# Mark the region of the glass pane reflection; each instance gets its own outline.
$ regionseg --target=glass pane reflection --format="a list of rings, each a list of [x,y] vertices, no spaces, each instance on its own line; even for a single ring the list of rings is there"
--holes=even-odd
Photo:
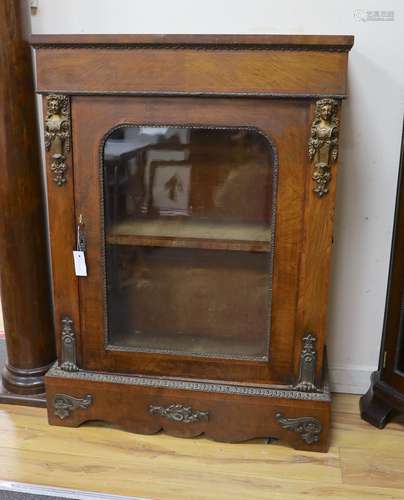
[[[269,333],[271,276],[270,277],[274,162],[272,149],[266,138],[256,130],[227,128],[221,129],[175,127],[146,127],[126,126],[114,130],[105,142],[103,162],[105,241],[105,261],[107,288],[108,345],[132,350],[204,356],[257,359],[265,359],[268,351]]]

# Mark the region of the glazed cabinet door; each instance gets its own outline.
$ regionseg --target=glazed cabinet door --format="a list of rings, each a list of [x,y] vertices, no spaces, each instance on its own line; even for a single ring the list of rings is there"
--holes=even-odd
[[[260,99],[113,97],[76,96],[71,99],[76,244],[85,254],[88,275],[77,278],[80,322],[75,326],[81,366],[86,369],[152,375],[248,382],[293,384],[298,376],[302,340],[312,328],[321,336],[326,316],[322,310],[306,311],[307,294],[318,293],[325,278],[319,263],[319,279],[311,275],[303,259],[308,252],[322,250],[329,233],[314,236],[314,251],[304,244],[308,232],[318,233],[307,222],[311,210],[322,210],[327,223],[330,206],[313,193],[312,167],[307,152],[313,106],[310,101]],[[320,367],[322,351],[317,354]]]

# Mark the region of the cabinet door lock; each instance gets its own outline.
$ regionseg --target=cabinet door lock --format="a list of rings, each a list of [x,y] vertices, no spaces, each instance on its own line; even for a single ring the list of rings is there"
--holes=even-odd
[[[82,215],[80,213],[79,221],[77,227],[77,235],[76,250],[73,251],[73,256],[76,276],[80,276],[84,277],[87,276],[87,269],[85,255],[86,248],[87,246],[85,233],[84,228],[84,223]]]
[[[85,252],[87,248],[87,243],[85,233],[85,226],[83,217],[80,213],[79,220],[77,227],[77,251]]]

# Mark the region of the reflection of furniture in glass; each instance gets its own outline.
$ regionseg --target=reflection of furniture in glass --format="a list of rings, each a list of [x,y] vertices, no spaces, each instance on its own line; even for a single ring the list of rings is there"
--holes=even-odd
[[[376,427],[383,428],[394,411],[404,414],[404,178],[404,125],[403,127],[400,166],[397,192],[395,218],[391,254],[389,279],[385,313],[383,335],[378,370],[372,374],[371,386],[366,394],[360,400],[361,417]]]
[[[149,195],[148,199],[150,204],[149,211],[154,211],[159,215],[190,215],[191,208],[189,205],[190,191],[191,165],[186,162],[174,161],[155,161],[150,164],[150,176]]]
[[[126,208],[128,201],[125,196],[122,196],[128,188],[128,183],[129,177],[135,173],[133,167],[136,166],[138,156],[142,155],[143,151],[142,144],[134,144],[130,141],[109,140],[104,151],[104,161],[107,168],[107,172],[105,178],[105,184],[112,202],[111,211],[111,215],[115,220],[122,209],[118,204],[123,202]],[[130,163],[131,168],[127,168],[127,163]]]
[[[143,167],[143,173],[144,195],[141,208],[142,213],[148,214],[155,209],[159,211],[165,208],[169,210],[170,205],[176,205],[174,200],[164,196],[165,191],[168,191],[165,185],[168,181],[173,198],[177,197],[181,188],[182,190],[180,196],[181,200],[187,194],[187,190],[184,190],[183,182],[187,183],[185,178],[182,183],[180,173],[167,178],[164,183],[158,182],[162,180],[159,175],[156,179],[156,168],[165,164],[172,162],[170,170],[178,163],[185,163],[190,153],[187,148],[189,132],[186,128],[181,129],[153,127],[143,127],[142,129],[146,136],[153,137],[153,141],[156,141],[155,145],[149,145]],[[166,205],[160,205],[163,200],[159,200],[160,197],[166,198]],[[157,172],[161,172],[162,168],[159,168]],[[183,171],[187,169],[179,169]]]
[[[276,436],[298,448],[323,451],[328,447],[330,400],[326,377],[325,339],[338,140],[339,101],[345,94],[347,54],[352,44],[352,37],[212,36],[62,37],[37,38],[38,91],[47,95],[63,87],[67,95],[56,97],[71,106],[74,145],[66,155],[63,169],[47,157],[50,223],[56,317],[60,345],[58,363],[46,376],[50,423],[74,426],[91,419],[111,421],[136,432],[153,433],[163,428],[174,435],[189,437],[204,433],[218,440],[239,441],[259,436]],[[85,252],[88,276],[75,278],[70,253],[75,246]],[[55,168],[67,178],[62,187],[51,181]]]
[[[270,235],[273,223],[271,207],[273,187],[274,163],[271,145],[265,137],[254,130],[190,128],[183,127],[158,128],[158,141],[149,147],[146,137],[150,137],[150,127],[130,127],[134,143],[141,143],[147,154],[138,158],[137,167],[143,174],[147,172],[147,206],[143,201],[138,209],[111,219],[109,206],[114,206],[104,182],[106,248],[108,341],[111,346],[137,349],[146,352],[165,352],[226,357],[266,359],[269,330],[268,318],[271,263]],[[185,161],[150,161],[150,151],[154,158],[173,158],[180,151],[189,158]],[[185,137],[190,155],[178,149],[177,137]],[[111,140],[115,145],[118,129],[105,141],[104,156]],[[124,197],[138,187],[128,185]],[[108,174],[108,164],[104,160],[104,179]],[[251,204],[256,211],[244,208]],[[132,168],[127,161],[125,170]]]

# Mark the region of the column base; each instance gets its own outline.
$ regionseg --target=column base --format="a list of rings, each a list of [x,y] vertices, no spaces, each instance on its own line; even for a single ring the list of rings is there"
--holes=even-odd
[[[7,390],[3,385],[0,376],[0,404],[11,404],[28,406],[39,407],[46,407],[46,398],[44,393],[38,394],[28,395],[16,394]],[[6,352],[5,339],[0,337],[0,373],[2,372],[3,368],[6,363]]]
[[[3,369],[2,376],[2,382],[5,389],[10,392],[19,395],[30,395],[41,394],[45,392],[44,377],[46,373],[52,365],[54,363],[41,367],[26,369],[16,368],[6,363]]]

